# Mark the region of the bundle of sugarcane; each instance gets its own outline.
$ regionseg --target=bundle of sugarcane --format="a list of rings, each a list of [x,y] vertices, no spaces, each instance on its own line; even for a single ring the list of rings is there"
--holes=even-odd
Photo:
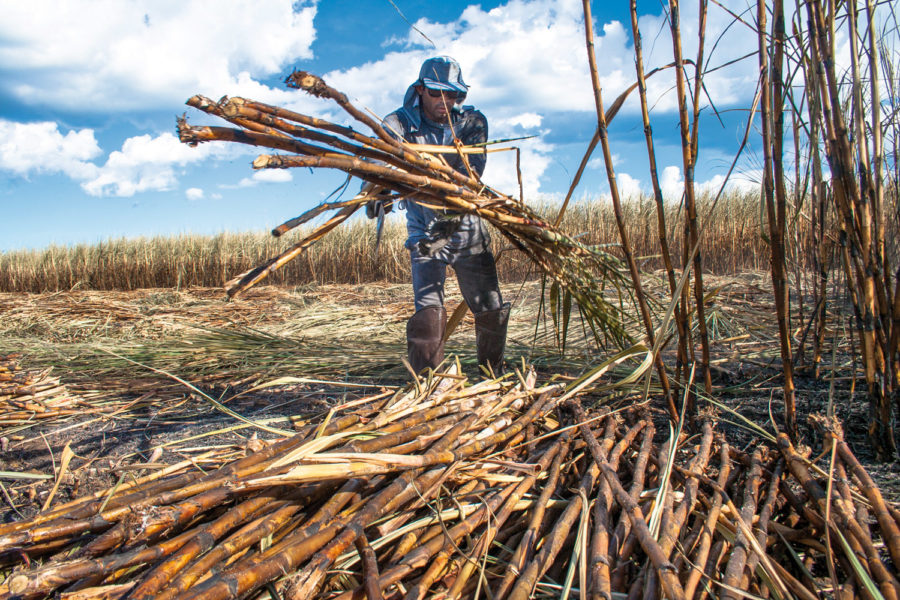
[[[888,505],[833,427],[830,459],[823,470],[804,457],[783,437],[772,447],[760,446],[750,455],[724,443],[708,420],[697,437],[671,436],[668,443],[655,441],[654,422],[638,408],[584,411],[573,394],[556,385],[537,387],[533,376],[483,381],[470,387],[453,371],[391,395],[381,394],[344,405],[322,423],[312,423],[212,472],[165,470],[42,513],[28,521],[0,525],[0,566],[14,567],[0,588],[0,597],[220,599],[262,597],[279,592],[283,598],[464,598],[490,593],[492,598],[578,597],[738,597],[742,595],[813,598],[829,591],[836,597],[896,597],[899,559],[898,512]]]
[[[353,105],[344,94],[326,85],[320,77],[299,70],[286,77],[287,85],[333,101],[375,134],[369,137],[352,128],[252,100],[227,96],[216,102],[199,95],[188,99],[187,104],[233,123],[239,128],[190,126],[184,116],[177,121],[180,140],[190,145],[210,141],[226,141],[277,149],[285,154],[259,156],[253,163],[254,169],[300,167],[337,169],[370,183],[373,187],[348,200],[323,203],[273,230],[276,236],[331,211],[331,217],[282,254],[226,284],[229,296],[241,293],[294,258],[348,218],[381,190],[395,191],[395,200],[410,198],[427,206],[454,214],[476,214],[487,221],[536,264],[549,277],[570,294],[592,326],[621,343],[631,338],[621,322],[620,310],[604,298],[604,287],[620,290],[624,272],[619,260],[597,247],[585,245],[560,231],[526,206],[523,201],[502,194],[485,185],[470,168],[466,174],[453,169],[442,156],[446,147],[420,146],[399,141],[377,121]],[[457,147],[449,147],[468,167],[467,154],[488,151],[486,147]]]
[[[17,354],[0,356],[0,431],[7,426],[18,425],[36,420],[50,419],[78,413],[79,399],[60,383],[60,379],[50,376],[50,369],[34,370],[23,369],[19,363],[21,357]]]

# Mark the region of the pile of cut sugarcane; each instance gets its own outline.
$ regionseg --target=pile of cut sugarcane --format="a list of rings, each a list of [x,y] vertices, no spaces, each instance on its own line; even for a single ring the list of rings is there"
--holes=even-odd
[[[695,435],[665,435],[640,408],[583,410],[578,399],[558,385],[537,386],[533,374],[469,384],[453,370],[407,389],[354,401],[329,415],[213,471],[167,469],[46,511],[27,521],[0,525],[0,566],[9,573],[0,587],[1,598],[138,598],[155,599],[294,598],[523,598],[533,597],[649,598],[740,597],[747,591],[757,597],[896,597],[900,544],[897,510],[887,505],[834,427],[825,428],[829,451],[820,462],[807,459],[782,436],[775,447],[759,446],[749,454],[723,442],[711,420],[703,421]]]
[[[55,418],[68,414],[77,414],[79,401],[56,377],[51,377],[49,369],[37,370],[23,369],[19,363],[20,356],[16,354],[0,355],[0,432],[8,427],[45,419]]]
[[[253,163],[254,169],[300,167],[337,169],[373,185],[353,198],[324,203],[272,230],[277,236],[329,212],[333,214],[283,253],[226,284],[230,297],[247,289],[299,255],[365,205],[378,191],[393,191],[395,201],[407,198],[439,210],[479,215],[512,242],[550,278],[567,291],[598,334],[603,332],[621,345],[631,338],[621,322],[620,310],[604,298],[603,290],[613,288],[624,294],[627,286],[622,286],[624,271],[619,260],[598,247],[588,246],[567,235],[528,208],[523,201],[501,194],[485,185],[470,168],[464,174],[450,167],[442,152],[457,152],[466,166],[470,153],[490,151],[487,147],[450,147],[420,146],[399,141],[376,120],[352,104],[343,93],[328,86],[320,77],[299,70],[286,77],[287,85],[334,102],[375,134],[368,137],[353,128],[249,99],[225,96],[217,102],[199,95],[190,98],[186,104],[235,124],[238,128],[189,125],[183,116],[177,123],[180,140],[191,145],[212,141],[225,141],[276,149],[283,154],[261,155]]]

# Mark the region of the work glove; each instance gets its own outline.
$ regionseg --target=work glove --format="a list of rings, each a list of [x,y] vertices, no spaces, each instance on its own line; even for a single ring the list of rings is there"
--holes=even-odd
[[[377,218],[382,212],[382,208],[385,215],[389,213],[393,210],[393,198],[389,190],[382,190],[375,195],[372,199],[367,201],[365,208],[367,218],[372,219]]]

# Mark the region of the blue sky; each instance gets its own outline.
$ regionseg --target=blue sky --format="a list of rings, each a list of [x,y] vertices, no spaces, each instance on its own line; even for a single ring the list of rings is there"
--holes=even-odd
[[[318,73],[358,104],[382,116],[396,108],[424,58],[441,53],[456,57],[471,88],[467,102],[478,106],[489,118],[492,139],[529,135],[538,137],[520,143],[527,199],[557,199],[564,195],[596,124],[585,52],[581,3],[574,0],[446,1],[394,0],[395,5],[431,42],[415,31],[388,0],[329,0],[296,2],[273,0],[73,0],[65,2],[0,3],[0,251],[136,236],[269,229],[319,202],[344,179],[340,173],[291,170],[254,172],[249,165],[259,150],[224,144],[180,145],[174,135],[176,116],[186,112],[191,123],[212,123],[210,118],[183,104],[193,94],[244,96],[343,122],[348,118],[334,106],[285,88],[280,81],[295,67]],[[711,75],[706,84],[723,121],[704,109],[697,181],[715,183],[727,168],[739,143],[756,80],[757,60],[753,57]],[[595,42],[606,105],[635,80],[628,2],[594,2]],[[653,126],[664,187],[676,195],[682,175],[673,74],[668,70],[650,81]],[[625,106],[610,127],[619,187],[627,194],[650,188],[645,148],[636,95]],[[638,1],[647,69],[672,61],[672,45],[659,1]],[[731,18],[711,3],[708,40],[726,32],[708,64],[722,64],[756,49],[756,39],[741,25],[728,28]],[[504,192],[518,192],[512,153],[492,154],[484,180]],[[601,198],[608,187],[599,149],[575,197]],[[696,2],[682,6],[685,56],[696,54]],[[744,177],[754,180],[752,151]],[[737,0],[730,7],[740,12],[746,2]]]

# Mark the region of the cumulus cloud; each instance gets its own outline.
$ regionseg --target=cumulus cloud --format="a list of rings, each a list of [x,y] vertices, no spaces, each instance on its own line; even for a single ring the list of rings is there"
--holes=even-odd
[[[636,199],[640,197],[644,191],[642,187],[641,181],[633,177],[627,173],[622,172],[616,174],[616,183],[619,193],[621,199],[624,200]]]
[[[271,88],[263,82],[299,59],[311,58],[317,8],[315,0],[230,0],[225,11],[206,0],[162,1],[75,0],[60,4],[0,4],[0,92],[28,105],[50,106],[72,111],[148,111],[180,105],[189,96],[198,92],[215,98],[224,93],[246,96],[345,123],[351,119],[334,106],[289,90]],[[595,105],[584,52],[582,3],[575,0],[512,0],[489,10],[472,3],[453,21],[437,22],[421,18],[414,24],[438,46],[433,48],[411,29],[405,39],[386,41],[391,50],[377,60],[323,74],[330,85],[348,93],[357,104],[383,116],[396,108],[424,59],[437,53],[457,57],[471,87],[468,100],[488,115],[492,139],[552,133],[553,115],[576,112],[592,115]],[[182,166],[218,154],[174,145],[171,161],[154,150],[168,145],[164,136],[130,138],[99,167],[89,162],[99,151],[83,159],[76,154],[56,170],[78,179],[89,194],[129,196],[142,191],[174,189]],[[627,11],[619,10],[621,20],[597,21],[594,28],[601,85],[608,106],[635,78]],[[712,73],[706,83],[720,107],[752,95],[757,71],[753,59]],[[539,139],[519,142],[526,192],[537,194],[556,147]],[[641,17],[647,68],[671,62],[672,45],[663,13]],[[484,179],[504,192],[518,189],[513,154],[493,154]],[[736,25],[718,45],[717,64],[755,49],[755,41]],[[649,80],[656,112],[674,113],[673,73],[670,69]],[[696,6],[685,4],[681,15],[685,56],[696,54]],[[730,16],[711,6],[707,39],[714,39],[729,26]],[[244,187],[286,175],[254,175],[239,182]],[[621,110],[634,114],[634,97]],[[247,35],[247,31],[263,31],[266,35]]]
[[[87,179],[96,175],[97,167],[90,160],[101,154],[101,150],[96,140],[92,129],[71,130],[63,134],[55,122],[19,123],[0,119],[0,169],[25,177],[33,173],[51,174],[61,173],[77,180]]]
[[[176,105],[197,92],[214,95],[244,93],[265,99],[285,100],[287,90],[272,90],[258,82],[262,78],[282,71],[291,61],[312,56],[311,45],[315,38],[315,4],[285,0],[232,0],[226,8],[206,0],[162,1],[81,0],[68,2],[40,3],[3,2],[0,8],[0,70],[0,89],[24,103],[72,109],[102,111],[144,109]],[[256,30],[264,35],[247,35]]]
[[[660,184],[664,198],[669,201],[680,201],[684,191],[684,181],[679,166],[669,165],[663,169]],[[751,170],[733,173],[725,185],[725,192],[746,193],[754,193],[760,191],[761,171]],[[695,182],[694,188],[696,194],[717,194],[725,181],[724,175],[718,174],[705,181]]]
[[[225,146],[213,144],[201,144],[194,149],[182,143],[171,133],[165,133],[158,136],[142,135],[127,139],[120,150],[112,152],[104,165],[98,168],[96,175],[81,184],[83,190],[93,196],[108,196],[129,197],[139,192],[152,191],[167,191],[175,188],[177,184],[177,176],[176,169],[191,163],[202,161],[212,156],[229,156],[231,151]]]
[[[236,187],[252,187],[264,183],[285,183],[293,180],[293,176],[290,170],[284,169],[263,169],[254,172],[252,176],[240,180]]]
[[[204,198],[204,192],[201,188],[191,187],[186,190],[185,195],[188,200],[199,200]]]
[[[549,120],[553,115],[573,112],[593,114],[595,106],[583,43],[584,31],[582,3],[575,0],[512,0],[487,11],[475,3],[465,9],[457,19],[443,23],[420,18],[414,25],[434,41],[436,48],[429,46],[415,30],[382,59],[326,74],[327,80],[382,116],[395,109],[405,89],[416,77],[421,62],[430,55],[445,54],[457,58],[470,89],[466,102],[473,103],[489,117],[492,139],[550,132]],[[620,12],[625,19],[594,23],[600,81],[607,107],[635,80],[630,24],[625,10]],[[719,107],[739,102],[752,96],[757,74],[756,61],[752,58],[711,74],[706,85]],[[707,39],[714,39],[727,30],[716,50],[716,65],[755,50],[755,38],[735,26],[728,28],[732,18],[723,11],[710,6]],[[672,61],[672,41],[663,13],[641,16],[647,70]],[[522,170],[533,183],[531,191],[538,191],[541,177],[551,160],[546,154],[555,150],[554,145],[522,141]],[[650,83],[654,114],[665,113],[669,119],[675,117],[674,73],[670,68],[652,77]],[[682,7],[682,36],[685,57],[696,55],[697,9],[693,4]],[[492,156],[486,175],[507,185],[496,184],[506,192],[517,187],[511,161]],[[636,115],[638,98],[632,93],[621,112]],[[594,158],[589,167],[604,169],[602,158]],[[396,81],[396,89],[384,85],[384,81]]]

